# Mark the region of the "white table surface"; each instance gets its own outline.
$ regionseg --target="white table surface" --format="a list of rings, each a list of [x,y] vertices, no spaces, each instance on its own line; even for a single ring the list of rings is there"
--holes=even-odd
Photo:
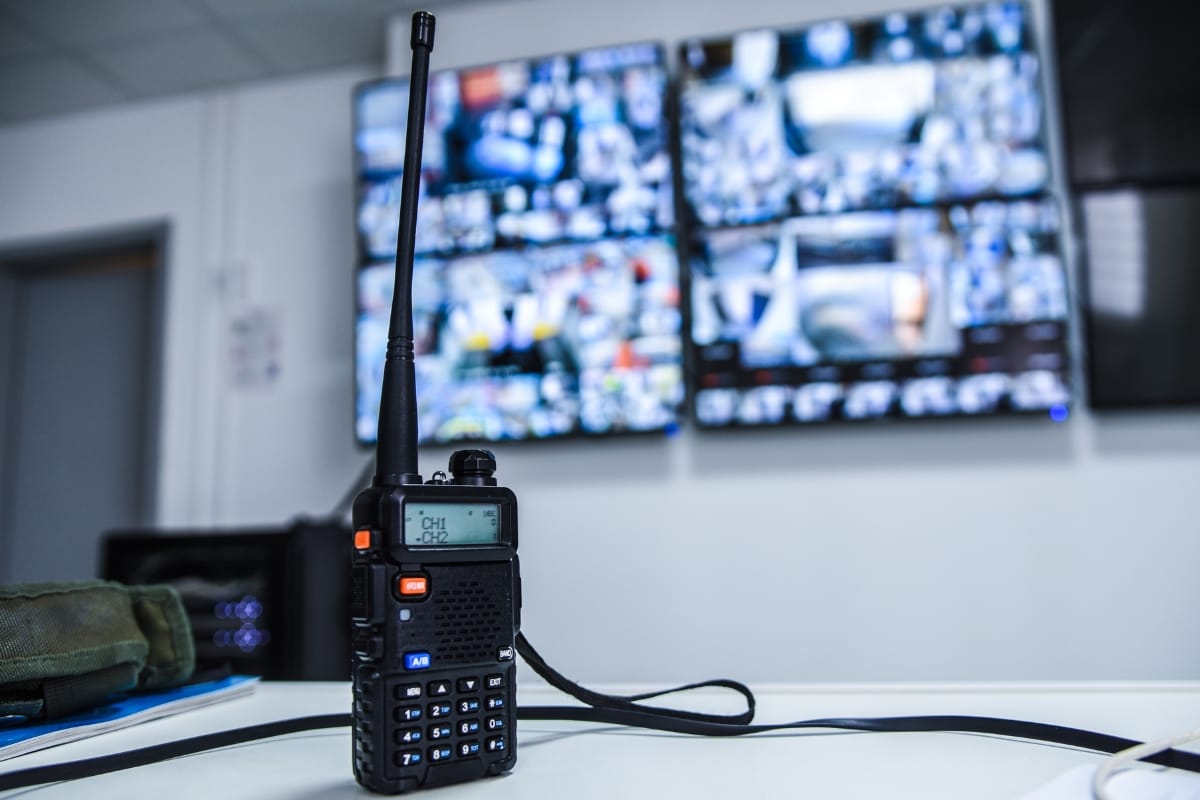
[[[518,763],[510,775],[426,792],[431,800],[566,798],[573,800],[670,797],[721,800],[748,798],[1014,800],[1072,768],[1100,762],[1101,756],[1059,747],[967,734],[812,733],[707,739],[573,723],[523,722],[518,725]],[[1200,726],[1200,683],[813,685],[754,687],[759,700],[757,722],[777,722],[811,717],[958,714],[1000,716],[1076,726],[1133,738],[1158,738]],[[1,798],[160,798],[164,800],[311,799],[369,797],[353,780],[349,729],[332,729],[280,737],[78,781],[0,793]],[[244,725],[313,714],[349,713],[350,685],[334,683],[262,683],[254,695],[2,762],[0,772],[105,754]],[[544,686],[520,687],[518,705],[563,704],[566,698]],[[705,696],[687,705],[704,710],[734,710],[735,704],[723,696]],[[623,692],[631,687],[592,687]]]

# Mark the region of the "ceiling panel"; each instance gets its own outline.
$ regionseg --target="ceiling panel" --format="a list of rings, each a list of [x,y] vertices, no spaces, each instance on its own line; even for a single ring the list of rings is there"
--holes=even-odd
[[[422,7],[433,11],[487,0],[0,0],[0,122],[10,122],[147,97],[160,96],[352,64],[382,65],[389,19]]]
[[[92,51],[91,57],[131,88],[139,96],[154,96],[217,86],[267,77],[268,72],[228,37],[214,32],[201,32],[158,37],[141,43],[115,48]]]
[[[74,62],[65,58],[23,60],[0,65],[0,123],[26,118],[64,113],[118,102],[127,99],[120,90]]]
[[[348,64],[381,63],[383,56],[389,14],[359,7],[353,14],[348,9],[339,12],[315,11],[304,14],[274,15],[241,20],[237,28],[238,36],[266,57],[270,62],[286,72],[298,72]]]
[[[170,31],[207,25],[206,17],[182,0],[0,0],[0,9],[8,15],[25,21],[38,32],[57,42],[70,45],[83,45],[143,38]]]
[[[46,54],[40,53],[43,43],[20,24],[15,24],[4,17],[0,17],[0,59],[9,59],[17,57],[26,57]]]
[[[224,19],[235,20],[256,17],[286,15],[300,15],[315,11],[359,13],[365,8],[378,7],[381,11],[387,3],[382,0],[187,0],[197,6],[205,8],[211,13]]]

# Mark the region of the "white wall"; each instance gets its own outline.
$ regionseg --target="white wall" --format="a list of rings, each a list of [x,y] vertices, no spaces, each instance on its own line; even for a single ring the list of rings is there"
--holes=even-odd
[[[202,332],[209,327],[210,307],[206,274],[215,260],[214,242],[206,227],[206,206],[211,206],[216,188],[209,166],[217,118],[214,98],[198,96],[124,109],[105,110],[58,119],[0,127],[0,246],[66,237],[167,219],[171,223],[167,259],[165,351],[172,366],[164,374],[159,502],[164,519],[202,518],[211,499],[213,421],[208,363],[213,355]]]
[[[371,455],[355,445],[353,423],[353,344],[355,245],[351,134],[351,93],[353,85],[376,75],[353,69],[291,83],[270,84],[238,92],[230,99],[231,129],[228,169],[229,261],[242,276],[227,306],[234,314],[239,307],[260,305],[277,314],[282,335],[280,380],[275,387],[225,391],[224,425],[214,520],[230,525],[256,521],[275,525],[299,513],[325,515],[346,492]]]
[[[350,93],[354,84],[374,76],[365,69],[346,69],[295,79],[0,127],[0,249],[166,219],[170,227],[167,261],[164,388],[157,521],[169,526],[284,522],[298,513],[323,514],[339,499],[367,457],[353,445],[351,396],[353,236]],[[228,329],[233,317],[248,307],[263,307],[276,314],[282,334],[280,378],[272,385],[246,389],[230,381]]]
[[[1191,615],[1200,594],[1194,574],[1200,551],[1195,513],[1200,476],[1200,414],[1149,414],[1099,420],[1080,410],[1062,427],[1040,420],[963,421],[721,434],[497,447],[502,479],[520,497],[526,633],[567,674],[591,680],[664,681],[726,674],[750,680],[1200,678],[1200,644]],[[368,458],[351,444],[352,235],[349,91],[366,72],[343,70],[305,78],[0,128],[0,246],[161,218],[170,220],[166,383],[158,518],[163,525],[272,523],[330,508]],[[662,39],[892,7],[878,0],[796,4],[776,0],[526,1],[454,7],[439,13],[435,68],[635,39]],[[250,390],[230,385],[224,329],[241,308],[267,306],[280,320],[282,373],[275,384]],[[407,69],[407,26],[402,20],[391,31],[393,66]],[[447,450],[423,453],[425,472],[443,464]]]

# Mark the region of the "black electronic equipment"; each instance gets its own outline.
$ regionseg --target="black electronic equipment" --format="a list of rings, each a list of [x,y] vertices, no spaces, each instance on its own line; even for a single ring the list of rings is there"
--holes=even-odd
[[[280,680],[346,680],[351,639],[344,623],[349,607],[349,577],[334,565],[344,564],[350,555],[349,532],[341,521],[301,521],[288,527],[227,530],[118,530],[107,533],[102,542],[102,574],[106,579],[132,585],[167,584],[178,590],[192,627],[198,671],[223,669]]]
[[[424,484],[417,468],[417,433],[411,287],[429,58],[434,36],[434,16],[418,11],[412,18],[412,58],[404,171],[402,179],[395,285],[380,408],[376,471],[372,485],[359,494],[353,505],[354,537],[351,612],[353,632],[353,762],[356,780],[371,791],[395,793],[475,779],[508,771],[515,764],[515,657],[520,605],[516,497],[494,480],[495,458],[486,450],[462,450],[450,456],[450,476],[438,471]]]

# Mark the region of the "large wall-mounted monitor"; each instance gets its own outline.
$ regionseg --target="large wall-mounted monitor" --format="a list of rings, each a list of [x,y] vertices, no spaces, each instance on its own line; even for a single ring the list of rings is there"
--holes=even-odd
[[[1095,189],[1082,193],[1077,207],[1081,218],[1086,268],[1085,318],[1088,361],[1089,404],[1096,409],[1131,409],[1170,406],[1200,406],[1200,369],[1196,353],[1200,353],[1200,222],[1200,182],[1189,185]]]
[[[1045,142],[1042,76],[1026,7],[1011,2],[888,15],[865,21],[830,20],[799,30],[758,30],[679,46],[682,177],[687,220],[687,271],[690,287],[690,349],[696,420],[706,428],[835,420],[1037,411],[1063,417],[1070,399],[1067,342],[1068,294],[1059,244],[1060,213],[1049,191],[1051,170]]]
[[[1196,355],[1200,348],[1200,227],[1200,146],[1200,52],[1193,33],[1200,22],[1200,10],[1190,4],[1149,5],[1131,0],[1055,0],[1052,6],[1070,180],[1082,242],[1083,308],[1086,337],[1089,404],[1095,409],[1128,409],[1168,406],[1200,406],[1200,375]]]
[[[668,79],[663,50],[655,45],[630,45],[437,73],[431,75],[424,146],[413,290],[421,442],[522,439],[667,430],[676,425],[683,398],[681,316],[671,163],[666,108]],[[391,296],[407,103],[407,82],[389,80],[361,86],[355,97],[360,266],[357,272],[357,436],[362,443],[374,442]]]
[[[1200,10],[1191,4],[1148,4],[1134,0],[1056,0],[1050,4],[1057,55],[1057,75],[1060,83],[1069,180],[1077,188],[1110,188],[1115,184],[1128,185],[1200,183],[1200,147],[1195,146],[1200,122],[1200,50],[1195,45],[1194,31],[1200,22]]]

